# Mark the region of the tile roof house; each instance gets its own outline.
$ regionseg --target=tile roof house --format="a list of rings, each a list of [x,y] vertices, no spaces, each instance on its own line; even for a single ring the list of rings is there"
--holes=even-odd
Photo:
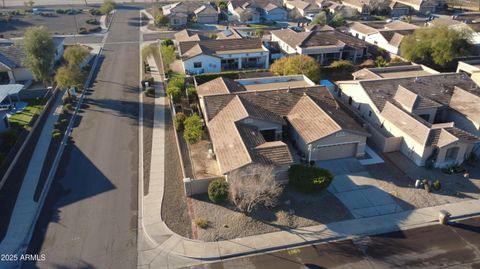
[[[320,160],[359,156],[363,155],[367,134],[357,123],[338,107],[334,99],[324,86],[293,87],[279,88],[278,85],[270,87],[268,81],[274,78],[265,78],[267,88],[278,87],[266,90],[246,89],[237,81],[230,80],[226,78],[218,78],[197,87],[202,100],[201,106],[217,160],[222,174],[226,174],[239,168],[255,163],[275,165],[277,172],[285,172],[295,159],[288,145],[292,143],[312,160]],[[213,92],[206,92],[201,89],[218,88]]]
[[[400,51],[401,42],[406,35],[412,34],[415,30],[419,28],[418,26],[401,21],[394,21],[389,23],[383,24],[370,24],[366,23],[354,22],[350,23],[348,31],[351,35],[366,42],[377,46],[384,49],[389,52],[398,55]]]
[[[466,74],[446,73],[421,76],[412,76],[388,78],[378,78],[354,81],[341,81],[337,83],[340,89],[335,92],[338,98],[367,123],[372,134],[372,139],[379,148],[385,152],[399,151],[419,166],[430,165],[437,167],[444,167],[463,162],[473,150],[479,152],[480,134],[480,90]]]
[[[271,40],[278,43],[284,54],[289,55],[301,54],[310,56],[316,59],[322,65],[328,64],[332,61],[343,59],[355,62],[365,56],[367,51],[367,43],[337,31],[326,28],[321,30],[302,32],[296,32],[291,29],[284,29],[271,31]]]
[[[370,14],[371,10],[370,4],[370,0],[343,0],[341,1],[343,5],[354,9],[358,11],[357,12],[363,15],[367,15]]]
[[[313,16],[319,13],[322,9],[319,3],[318,3],[314,0],[284,0],[284,4],[287,9],[294,12],[299,15],[299,16],[304,17],[308,15],[313,15]]]
[[[241,38],[248,37],[248,34],[244,32],[238,30],[227,26],[223,31],[217,33],[217,39],[239,39]]]
[[[181,2],[177,2],[175,3],[170,4],[163,6],[162,5],[162,10],[163,14],[169,18],[169,24],[173,27],[179,27],[184,26],[188,23],[188,18],[191,13],[190,7],[185,3]]]
[[[392,0],[390,4],[394,4],[398,3],[409,7],[410,11],[409,13],[421,13],[423,14],[436,12],[435,11],[439,1],[435,0]]]
[[[358,71],[352,73],[354,80],[379,79],[384,78],[409,77],[415,76],[419,77],[420,76],[427,76],[433,74],[439,74],[439,72],[426,66],[422,65],[418,65],[413,65],[392,66],[381,68],[365,68]]]
[[[191,31],[186,29],[184,29],[174,34],[174,39],[177,44],[181,42],[194,41],[199,41],[203,39],[199,34],[195,34]]]
[[[204,4],[198,8],[194,11],[194,13],[196,17],[196,21],[197,23],[208,24],[214,24],[218,23],[218,13],[216,9],[214,8],[209,4]]]
[[[238,1],[228,1],[228,8],[229,12],[233,15],[232,19],[237,20],[241,22],[256,23],[263,21],[279,21],[287,19],[288,12],[283,7],[281,1],[277,0],[259,0],[255,1],[249,0],[242,0]],[[246,20],[242,18],[242,13],[250,13],[250,18]]]
[[[207,72],[218,72],[230,70],[257,69],[269,69],[269,51],[264,47],[260,38],[246,38],[242,39],[226,39],[208,40],[179,42],[179,53],[183,69],[186,73],[197,74]]]
[[[22,40],[20,40],[15,43],[11,42],[2,43],[0,46],[0,73],[4,73],[4,78],[9,78],[4,81],[0,82],[2,84],[11,84],[18,83],[24,81],[31,81],[34,79],[33,75],[24,65],[24,63],[26,56],[23,50]],[[56,49],[55,54],[54,63],[57,62],[62,58],[64,50],[64,37],[52,37],[52,40]]]

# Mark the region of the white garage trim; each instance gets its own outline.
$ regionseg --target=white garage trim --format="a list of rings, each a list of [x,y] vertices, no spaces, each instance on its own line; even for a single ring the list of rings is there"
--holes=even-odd
[[[323,145],[319,145],[315,148],[318,148],[316,149],[326,147],[336,146],[350,144],[360,144],[360,141],[352,141],[350,142],[346,142],[333,144]]]

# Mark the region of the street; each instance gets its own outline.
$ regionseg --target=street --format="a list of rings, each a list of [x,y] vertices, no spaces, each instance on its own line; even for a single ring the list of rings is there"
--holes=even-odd
[[[352,240],[347,240],[271,253],[245,258],[235,259],[217,263],[188,267],[193,269],[208,268],[215,269],[226,268],[240,268],[244,269],[263,268],[287,269],[301,268],[305,269],[334,268],[480,268],[480,217],[455,223],[449,226],[437,225],[373,236]]]
[[[134,7],[120,7],[115,16],[104,49],[97,76],[85,100],[70,142],[63,155],[56,176],[29,247],[27,254],[45,254],[46,260],[41,262],[24,264],[22,268],[135,268],[137,264],[137,202],[138,180],[138,126],[139,42],[139,9]]]

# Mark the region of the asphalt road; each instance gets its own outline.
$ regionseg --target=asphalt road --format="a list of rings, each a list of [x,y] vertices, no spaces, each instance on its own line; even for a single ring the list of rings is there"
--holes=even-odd
[[[223,269],[247,269],[262,268],[289,269],[352,268],[360,268],[364,269],[379,268],[480,268],[480,217],[460,222],[451,226],[438,225],[368,237],[357,240],[348,240],[318,245],[238,259],[230,260],[218,263],[189,267],[195,269]]]
[[[28,254],[44,254],[47,260],[33,264],[24,264],[23,268],[137,268],[137,209],[138,177],[138,125],[139,43],[139,30],[138,25],[139,9],[124,7],[116,13],[104,50],[104,57],[90,93],[85,100],[85,105],[79,119],[78,126],[74,129],[71,142],[64,153],[53,185],[32,239]]]

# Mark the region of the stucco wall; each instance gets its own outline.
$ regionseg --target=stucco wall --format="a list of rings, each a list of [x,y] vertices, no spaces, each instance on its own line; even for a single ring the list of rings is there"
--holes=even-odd
[[[199,73],[220,72],[221,70],[221,59],[219,58],[206,55],[201,55],[194,57],[184,61],[182,61],[183,66],[185,71],[188,72],[196,74]],[[201,62],[203,67],[199,68],[194,68],[194,63],[197,62]]]

